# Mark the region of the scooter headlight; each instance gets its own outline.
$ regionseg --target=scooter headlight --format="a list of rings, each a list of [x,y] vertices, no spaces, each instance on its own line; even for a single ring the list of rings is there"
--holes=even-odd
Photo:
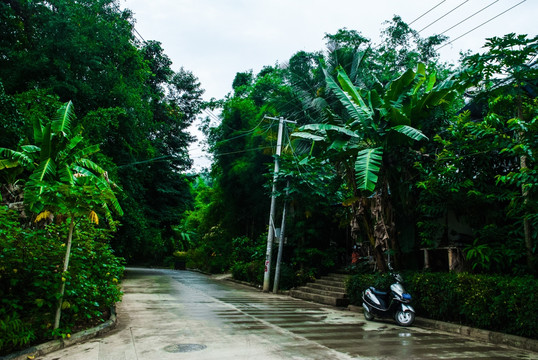
[[[411,299],[411,295],[407,293],[404,293],[402,296],[404,300],[406,300],[410,301]]]

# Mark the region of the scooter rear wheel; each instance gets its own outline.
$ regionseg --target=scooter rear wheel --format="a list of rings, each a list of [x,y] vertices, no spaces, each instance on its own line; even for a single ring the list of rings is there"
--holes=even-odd
[[[414,312],[408,311],[402,311],[400,310],[396,312],[395,317],[396,322],[401,326],[405,326],[404,327],[412,325],[415,319],[415,315]]]

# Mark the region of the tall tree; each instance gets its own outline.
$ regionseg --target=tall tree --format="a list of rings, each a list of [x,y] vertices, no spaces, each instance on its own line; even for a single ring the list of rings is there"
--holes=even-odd
[[[92,146],[84,147],[83,138],[77,131],[71,131],[71,125],[74,119],[74,112],[72,103],[68,102],[58,109],[56,118],[46,126],[42,126],[41,122],[37,120],[34,126],[34,137],[35,143],[21,146],[20,152],[0,147],[0,156],[4,156],[12,163],[8,168],[18,166],[27,168],[31,173],[25,185],[24,201],[30,210],[40,214],[34,219],[37,221],[54,216],[58,218],[66,217],[69,228],[62,274],[68,272],[72,240],[77,218],[87,215],[93,222],[98,223],[98,213],[102,213],[110,219],[110,211],[107,204],[110,204],[119,215],[124,214],[113,191],[106,172],[89,158],[93,154],[99,150],[98,146]],[[59,327],[65,287],[65,280],[63,276],[59,292],[57,308],[54,323],[54,330]]]
[[[313,141],[321,149],[319,155],[332,160],[338,168],[351,189],[352,197],[346,203],[352,204],[353,213],[352,228],[355,238],[365,237],[376,251],[376,259],[379,269],[387,270],[381,249],[390,248],[399,255],[400,246],[397,240],[395,207],[398,201],[402,201],[405,195],[401,182],[406,176],[405,162],[402,161],[403,151],[413,154],[421,152],[413,148],[412,141],[428,139],[420,130],[422,120],[429,118],[429,112],[455,96],[454,83],[449,81],[436,85],[436,73],[426,75],[425,65],[419,64],[416,70],[409,69],[402,75],[390,82],[384,87],[380,84],[372,89],[360,89],[355,86],[341,67],[337,68],[337,81],[326,71],[327,87],[333,92],[344,109],[333,106],[327,109],[328,113],[324,123],[303,126],[294,136]]]

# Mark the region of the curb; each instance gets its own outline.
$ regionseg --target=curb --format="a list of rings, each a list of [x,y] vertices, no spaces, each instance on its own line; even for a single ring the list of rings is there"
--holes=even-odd
[[[538,352],[538,340],[497,332],[475,328],[463,325],[416,317],[414,326],[422,328],[434,329],[471,338],[478,341],[492,344],[508,346],[514,348],[536,352]],[[355,312],[362,312],[363,306],[349,305],[348,310]]]
[[[117,324],[117,319],[115,307],[111,307],[111,314],[109,320],[95,327],[75,333],[68,339],[62,339],[54,340],[41,344],[37,345],[21,351],[1,357],[0,360],[26,360],[36,358],[34,357],[45,355],[50,353],[88,340],[113,330]]]
[[[224,279],[224,280],[232,282],[246,286],[255,288],[261,291],[262,286],[248,282],[231,278],[228,278]],[[277,295],[284,295],[289,296],[290,292],[290,290],[278,290]],[[270,293],[273,293],[271,290]]]

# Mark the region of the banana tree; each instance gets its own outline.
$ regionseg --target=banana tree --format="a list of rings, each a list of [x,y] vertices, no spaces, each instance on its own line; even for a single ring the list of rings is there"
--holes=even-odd
[[[429,139],[420,129],[423,121],[429,118],[436,107],[449,103],[456,93],[455,90],[459,84],[449,79],[437,85],[435,72],[426,75],[426,65],[420,63],[415,70],[410,69],[384,86],[378,83],[370,89],[361,89],[355,86],[341,66],[336,68],[336,79],[324,69],[327,87],[335,97],[337,101],[326,100],[331,105],[326,108],[327,115],[323,123],[311,124],[302,127],[292,136],[313,142],[310,156],[322,156],[333,161],[351,189],[352,196],[343,203],[352,207],[352,234],[356,240],[361,236],[366,237],[374,250],[377,265],[380,270],[387,270],[382,251],[389,247],[389,239],[392,250],[398,253],[399,249],[395,228],[394,207],[404,163],[400,157],[421,152],[413,149],[413,143]]]
[[[29,210],[37,214],[35,222],[54,215],[59,219],[66,218],[65,222],[69,228],[65,255],[63,263],[62,281],[58,295],[58,303],[54,323],[54,330],[59,327],[65,289],[65,274],[68,270],[71,246],[77,220],[87,216],[93,223],[99,223],[98,213],[103,214],[110,219],[111,215],[109,204],[117,214],[122,215],[122,210],[113,190],[114,184],[110,182],[106,172],[89,158],[99,150],[98,145],[84,146],[82,134],[71,132],[71,126],[75,116],[72,102],[67,102],[57,112],[56,118],[45,127],[38,120],[34,124],[34,144],[21,146],[17,151],[4,148],[0,148],[0,155],[5,159],[0,159],[0,163],[5,164],[4,171],[19,166],[31,173],[25,185],[24,202]]]

